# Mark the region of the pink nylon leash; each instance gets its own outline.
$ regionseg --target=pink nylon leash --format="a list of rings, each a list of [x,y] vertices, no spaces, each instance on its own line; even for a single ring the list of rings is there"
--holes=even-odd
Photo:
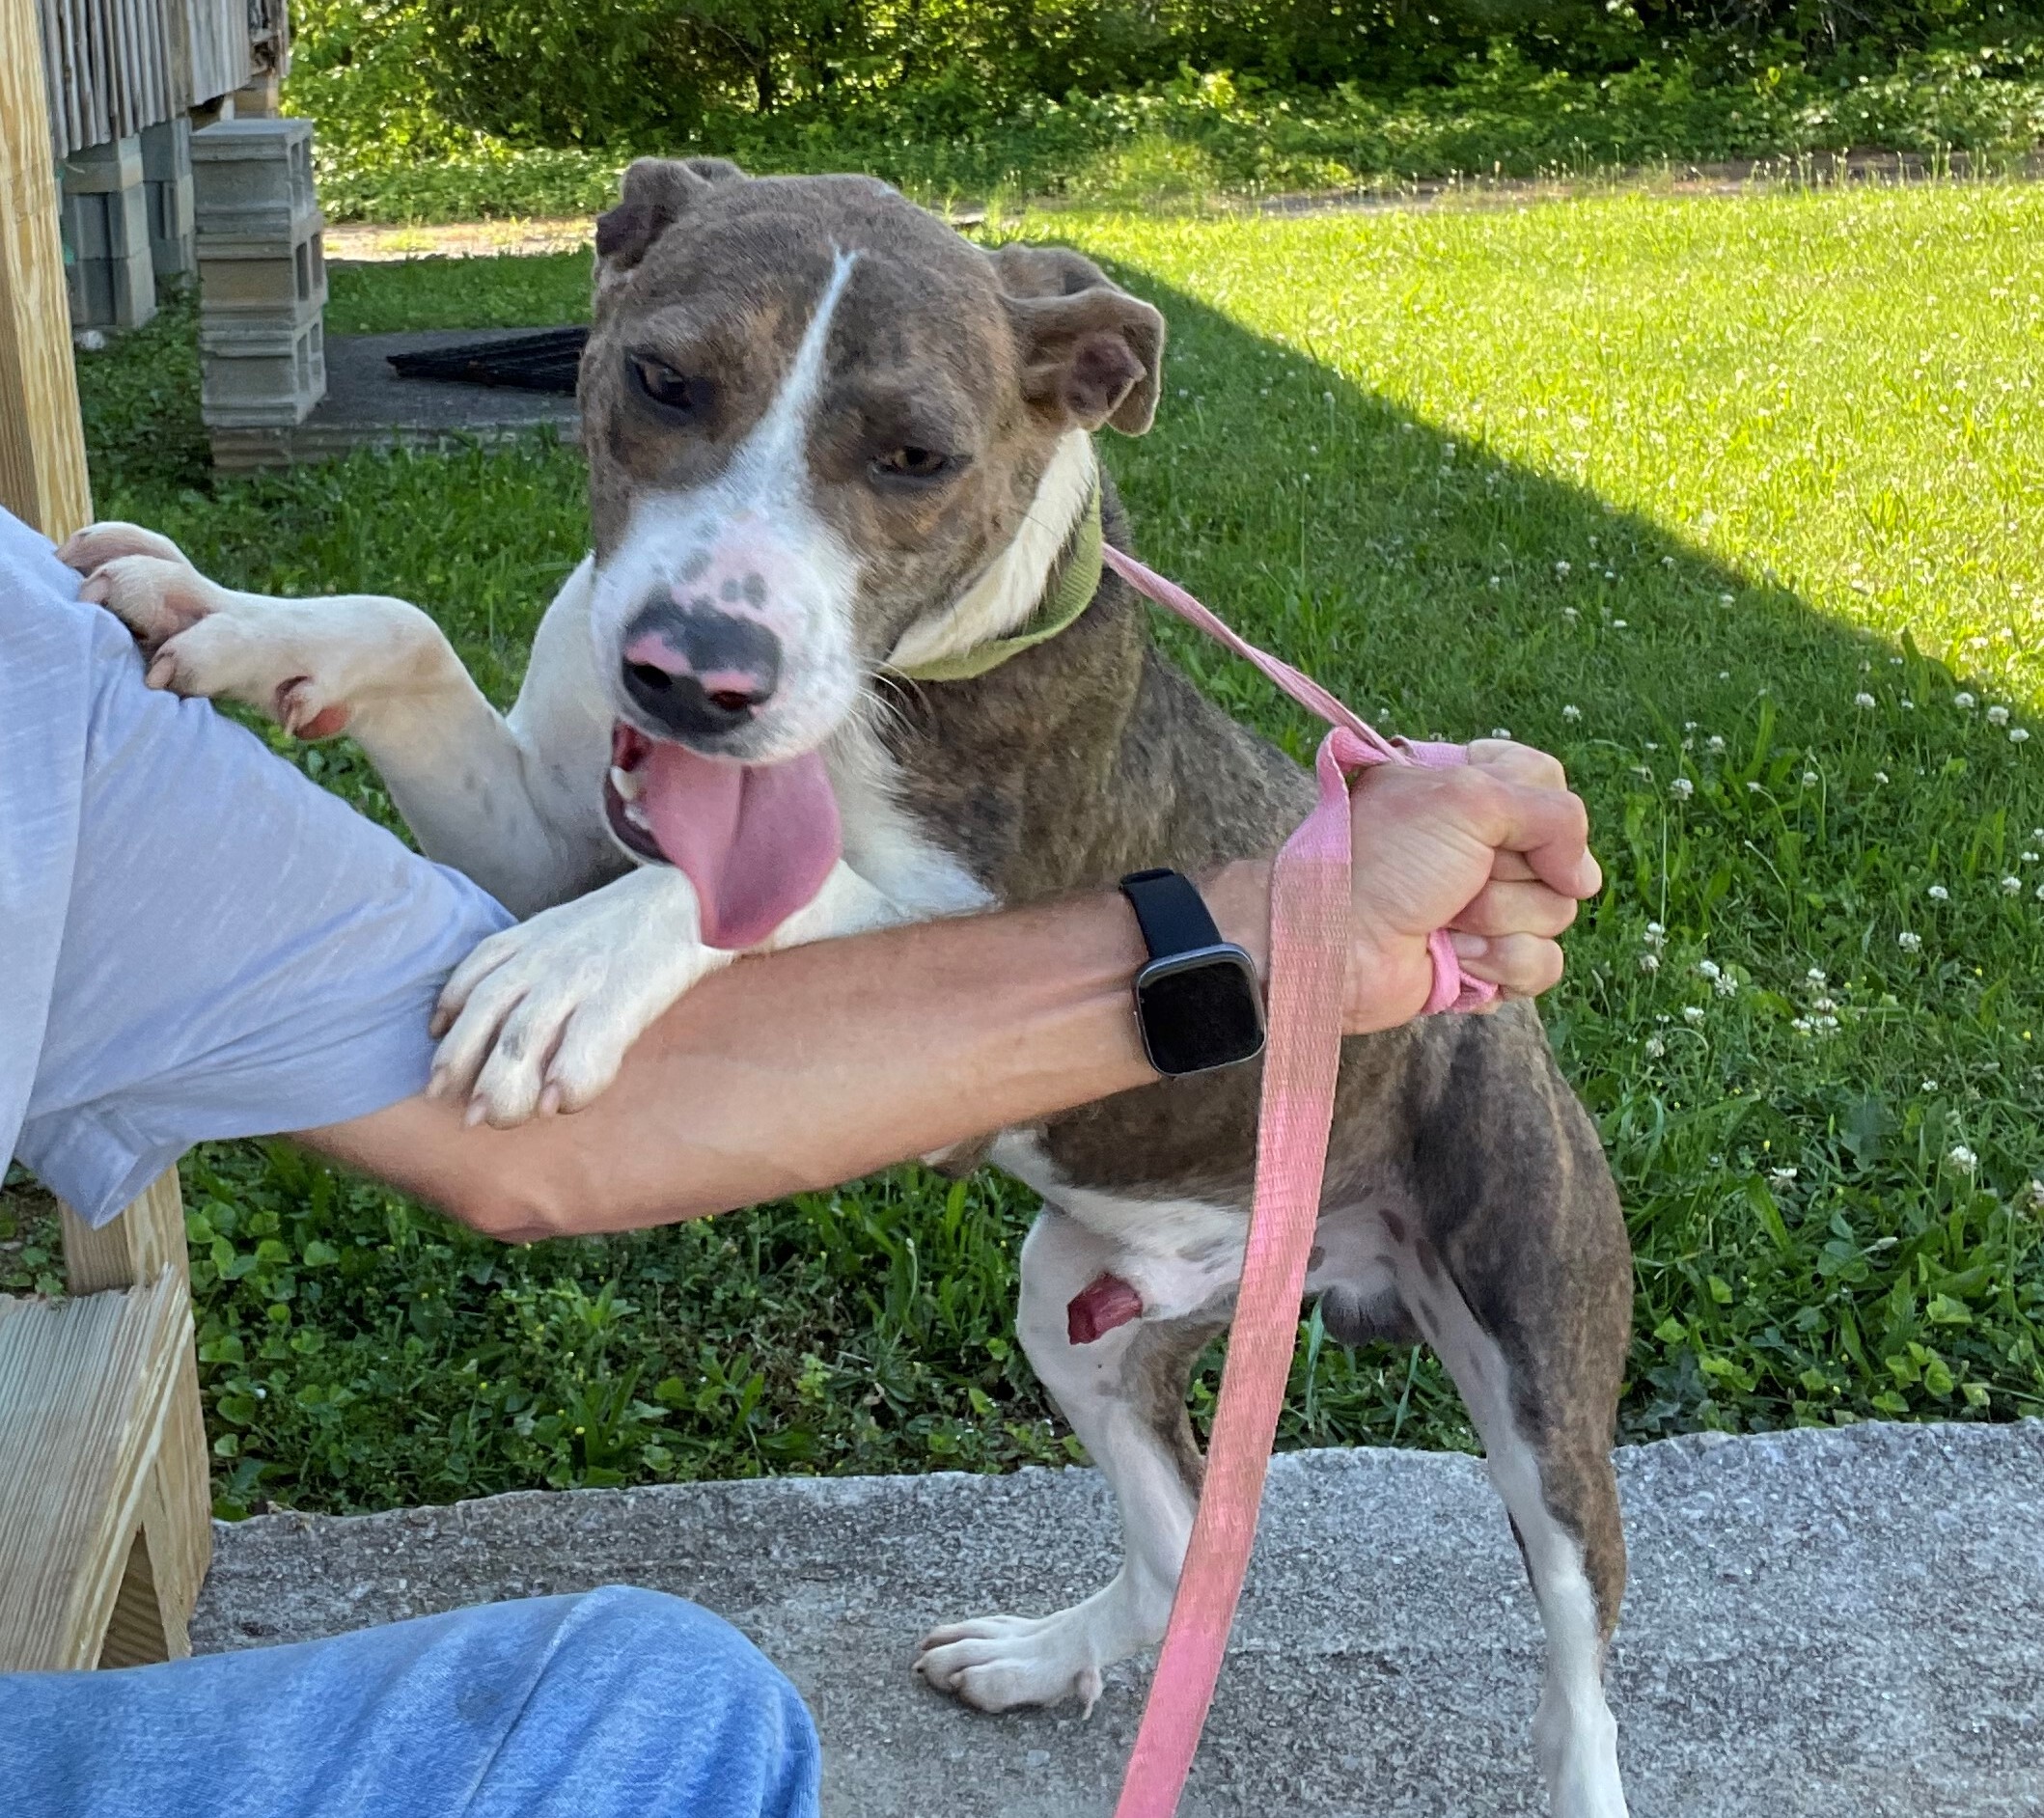
[[[1263,1067],[1252,1222],[1200,1502],[1167,1632],[1114,1818],[1174,1818],[1218,1679],[1254,1542],[1271,1449],[1288,1378],[1311,1247],[1316,1226],[1339,1066],[1350,907],[1349,781],[1357,771],[1379,762],[1413,762],[1443,767],[1466,761],[1461,746],[1387,741],[1313,679],[1244,640],[1182,589],[1109,544],[1102,558],[1130,586],[1250,661],[1283,691],[1331,724],[1315,758],[1319,802],[1281,850],[1272,875],[1269,1033]],[[1424,1011],[1474,1008],[1496,996],[1494,985],[1464,978],[1446,931],[1429,938],[1435,981]]]

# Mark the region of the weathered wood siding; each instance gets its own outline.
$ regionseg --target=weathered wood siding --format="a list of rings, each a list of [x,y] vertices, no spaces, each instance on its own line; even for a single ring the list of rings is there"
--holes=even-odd
[[[283,7],[264,0],[38,0],[52,133],[58,156],[138,132],[244,85],[255,71],[259,41],[267,39]]]

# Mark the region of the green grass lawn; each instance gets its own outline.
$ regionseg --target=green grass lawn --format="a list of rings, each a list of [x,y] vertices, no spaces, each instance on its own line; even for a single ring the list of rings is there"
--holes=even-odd
[[[1149,439],[1107,445],[1148,557],[1391,730],[1464,736],[1502,728],[1561,752],[1590,801],[1611,884],[1571,940],[1571,977],[1548,1003],[1552,1039],[1605,1132],[1638,1251],[1638,1339],[1621,1419],[1627,1438],[1887,1417],[2004,1419],[2043,1412],[2044,1093],[2044,753],[2030,739],[2044,574],[2044,429],[2034,368],[2044,315],[2044,191],[1948,186],[1910,192],[1705,202],[1617,198],[1525,210],[1272,220],[1068,215],[1019,224],[1086,246],[1173,318],[1164,407]],[[913,1171],[680,1230],[506,1251],[283,1151],[216,1146],[187,1164],[207,1386],[224,1505],[365,1506],[504,1489],[785,1470],[995,1469],[1068,1452],[1010,1338],[1012,1262],[1030,1198],[996,1176],[952,1187]],[[267,589],[396,591],[439,615],[495,696],[509,698],[532,624],[585,537],[576,456],[554,447],[379,459],[212,487],[199,466],[187,317],[84,363],[100,510],[160,525],[224,578]],[[1343,1349],[1308,1326],[1284,1443],[1474,1444],[1446,1380],[1424,1353]],[[333,328],[557,320],[581,313],[587,266],[573,258],[337,273]],[[1164,632],[1221,699],[1304,754],[1312,732],[1248,672]],[[308,769],[377,813],[388,808],[349,746],[298,754]],[[47,1270],[41,1225],[0,1206],[22,1228],[0,1269]]]

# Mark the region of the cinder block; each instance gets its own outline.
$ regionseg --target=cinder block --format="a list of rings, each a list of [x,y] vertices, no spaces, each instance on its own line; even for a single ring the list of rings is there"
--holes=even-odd
[[[140,137],[144,185],[147,197],[150,244],[154,272],[158,278],[186,276],[195,270],[195,202],[190,152],[190,122],[180,118],[145,129]]]
[[[148,199],[143,178],[139,137],[91,148],[64,164],[61,215],[70,317],[73,327],[136,327],[150,320],[155,310],[154,270],[151,249]]]
[[[203,242],[199,262],[203,311],[210,316],[323,307],[328,295],[322,234],[316,231],[294,242],[265,243],[240,239],[224,246],[214,241]]]
[[[142,143],[138,134],[77,150],[64,161],[61,171],[62,186],[67,195],[106,192],[135,187],[144,180]]]
[[[311,163],[312,124],[301,119],[223,120],[191,135],[191,154],[195,184],[196,231],[202,258],[216,245],[233,242],[292,243],[320,227]]]
[[[244,319],[224,322],[201,320],[202,418],[210,428],[288,427],[303,421],[325,393],[322,325],[317,311],[304,317],[285,317],[269,323]]]

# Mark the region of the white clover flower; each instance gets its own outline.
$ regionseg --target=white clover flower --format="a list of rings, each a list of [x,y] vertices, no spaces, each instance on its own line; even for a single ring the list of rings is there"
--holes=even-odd
[[[2044,1179],[2032,1178],[2029,1190],[2032,1207],[2044,1208]]]
[[[1675,559],[1672,555],[1665,555],[1661,559],[1661,563],[1664,567],[1672,568],[1676,565]]]
[[[2040,855],[2034,850],[2025,849],[2020,856],[2022,863],[2029,864],[2036,863]]]
[[[1876,704],[1874,697],[1869,693],[1863,691],[1855,695],[1854,703],[1857,707],[1864,709],[1872,709]]]
[[[1696,969],[1699,975],[1709,980],[1717,980],[1722,975],[1722,969],[1712,960],[1706,958],[1698,962]]]
[[[1561,710],[1561,715],[1564,721],[1570,723],[1578,722],[1582,717],[1581,709],[1573,704],[1564,704]]]
[[[1806,787],[1815,787],[1820,782],[1819,774],[1814,771],[1807,771],[1802,774],[1801,783]]]
[[[1694,783],[1688,778],[1676,778],[1670,785],[1670,794],[1679,801],[1688,801],[1694,795]]]
[[[1564,578],[1571,573],[1571,564],[1565,560],[1557,560],[1554,565],[1554,570],[1557,575]]]
[[[1905,930],[1897,934],[1897,944],[1903,950],[1913,952],[1920,950],[1921,947],[1921,939],[1920,935],[1912,931]]]
[[[1615,570],[1608,568],[1604,570],[1604,578],[1610,581],[1615,581],[1616,577]]]
[[[1577,620],[1580,615],[1577,609],[1572,607],[1565,607],[1562,612],[1562,617],[1567,620],[1572,622]]]
[[[1746,786],[1749,794],[1758,794],[1762,792],[1763,786],[1758,781],[1749,781]]]
[[[1806,973],[1806,980],[1809,983],[1816,986],[1823,986],[1828,980],[1828,976],[1825,971],[1819,968],[1811,967]]]
[[[1730,672],[1722,669],[1718,674],[1718,680],[1725,681],[1730,679]]]
[[[1940,885],[1934,884],[1928,887],[1925,894],[1931,901],[1942,903],[1949,900],[1949,893],[1947,887]]]
[[[1835,1011],[1837,1007],[1836,1003],[1829,996],[1820,996],[1813,1001],[1811,1007],[1813,1012],[1820,1015],[1827,1015]]]
[[[1953,698],[1953,703],[1955,707],[1963,711],[1973,709],[1976,703],[1975,698],[1971,692],[1959,691]]]
[[[1489,588],[1494,590],[1502,588],[1503,583],[1501,575],[1489,575],[1487,584]]]
[[[1643,941],[1647,946],[1658,949],[1666,946],[1666,927],[1656,921],[1651,921],[1646,924],[1643,937]]]
[[[1643,1045],[1643,1051],[1647,1059],[1659,1059],[1666,1054],[1666,1044],[1659,1035],[1649,1035]]]
[[[1658,972],[1661,962],[1658,954],[1649,950],[1640,954],[1638,963],[1641,972],[1651,975]]]
[[[1791,1028],[1797,1033],[1807,1034],[1812,1033],[1812,1025],[1809,1019],[1803,1017],[1798,1017],[1792,1020]]]
[[[1719,597],[1719,604],[1723,607],[1728,607],[1734,604],[1734,596],[1730,593],[1721,593]]]
[[[1839,1019],[1834,1014],[1827,1014],[1816,1018],[1818,1027],[1827,1033],[1835,1031],[1839,1027]]]
[[[1990,705],[1986,711],[1986,717],[1989,723],[1998,726],[2005,725],[2009,719],[2009,709],[2004,705]]]
[[[1873,774],[1873,781],[1878,785],[1887,785],[1891,780],[1888,773],[1883,770],[1876,770]]]
[[[1706,1012],[1701,1006],[1692,1005],[1685,1007],[1682,1012],[1683,1019],[1693,1027],[1701,1025],[1705,1021]]]
[[[1512,733],[1508,728],[1492,728],[1491,736],[1498,739],[1506,740],[1511,739]]]
[[[1936,1092],[1939,1088],[1939,1082],[1933,1078],[1925,1078],[1920,1083],[1920,1089],[1925,1092]]]
[[[1977,1156],[1972,1149],[1963,1144],[1952,1146],[1946,1159],[1958,1171],[1970,1173],[1977,1167]]]
[[[1906,710],[1914,710],[1916,704],[1913,700],[1907,697],[1902,697],[1899,702],[1899,705]]]
[[[1794,1182],[1798,1177],[1798,1170],[1792,1166],[1777,1166],[1770,1171],[1770,1181],[1777,1186],[1785,1186]]]
[[[2029,729],[2018,726],[2010,730],[2007,735],[2010,742],[2020,744],[2028,741],[2030,737]]]
[[[1723,735],[1711,735],[1706,741],[1706,750],[1715,755],[1721,755],[1726,750],[1726,743]]]
[[[2001,887],[2004,895],[2012,896],[2020,895],[2023,887],[2022,880],[2019,876],[2009,875],[2003,877],[2001,882]]]
[[[1628,621],[1622,619],[1618,619],[1612,621],[1613,628],[1616,630],[1622,630],[1628,628]]]
[[[1712,980],[1714,992],[1721,997],[1734,996],[1739,988],[1736,978],[1729,974],[1726,974]]]

